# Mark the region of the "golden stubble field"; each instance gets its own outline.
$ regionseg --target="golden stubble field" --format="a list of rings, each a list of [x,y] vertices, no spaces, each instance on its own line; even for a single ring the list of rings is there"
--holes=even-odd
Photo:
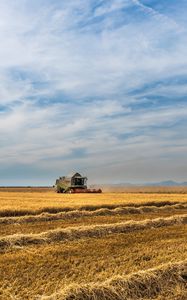
[[[7,300],[37,300],[41,299],[60,300],[86,299],[84,300],[157,299],[161,300],[168,299],[183,300],[187,299],[187,195],[183,190],[159,192],[152,191],[127,193],[79,194],[70,195],[57,194],[51,190],[29,189],[20,190],[2,189],[0,193],[0,300]]]

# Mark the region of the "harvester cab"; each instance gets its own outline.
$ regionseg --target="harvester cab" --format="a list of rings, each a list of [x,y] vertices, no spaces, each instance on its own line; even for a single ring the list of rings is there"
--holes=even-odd
[[[81,176],[81,174],[77,173],[75,173],[68,176],[63,176],[56,180],[55,188],[57,193],[100,193],[102,192],[101,189],[88,189],[87,186],[87,177]]]

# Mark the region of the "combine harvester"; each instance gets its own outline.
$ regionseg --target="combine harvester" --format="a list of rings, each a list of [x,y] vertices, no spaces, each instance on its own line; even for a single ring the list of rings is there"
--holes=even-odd
[[[55,188],[57,193],[102,193],[102,190],[100,189],[91,189],[87,188],[87,177],[84,177],[79,174],[79,173],[75,173],[73,174],[68,176],[58,177],[60,178],[56,180]]]

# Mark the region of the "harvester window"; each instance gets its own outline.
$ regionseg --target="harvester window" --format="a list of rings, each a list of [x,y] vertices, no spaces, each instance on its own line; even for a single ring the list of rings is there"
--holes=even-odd
[[[74,184],[79,186],[83,186],[84,184],[84,178],[75,178],[74,180]]]

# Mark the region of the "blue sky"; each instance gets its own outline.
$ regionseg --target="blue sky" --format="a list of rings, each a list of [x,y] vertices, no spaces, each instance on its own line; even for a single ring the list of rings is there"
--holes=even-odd
[[[53,184],[56,177],[77,170],[89,176],[90,183],[101,182],[147,182],[170,179],[180,181],[187,180],[187,26],[187,1],[165,0],[160,1],[142,0],[31,0],[0,0],[0,173],[0,185],[16,185]]]

